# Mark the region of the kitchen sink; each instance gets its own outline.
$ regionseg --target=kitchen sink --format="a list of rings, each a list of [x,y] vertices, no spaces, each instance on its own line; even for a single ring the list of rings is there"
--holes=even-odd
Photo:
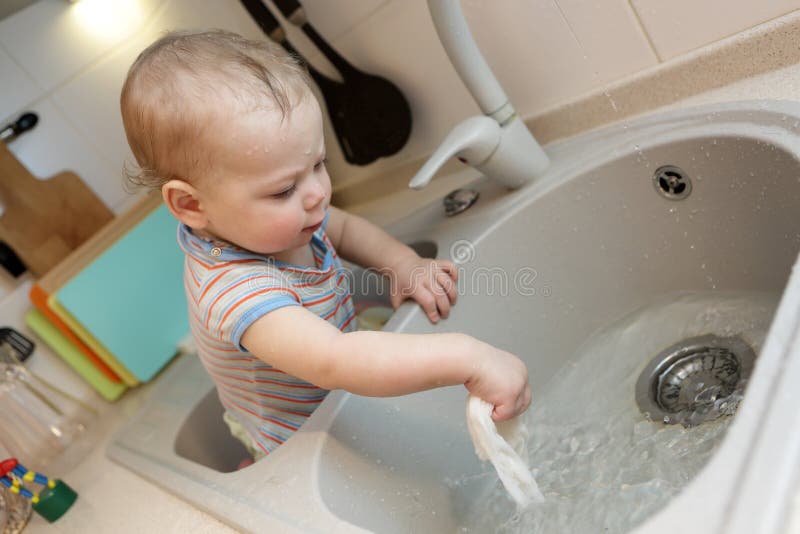
[[[687,532],[749,532],[745,526],[764,525],[786,513],[800,439],[793,420],[798,393],[785,382],[800,377],[800,358],[791,341],[796,329],[800,278],[787,285],[800,245],[800,102],[740,102],[665,112],[620,123],[546,146],[552,164],[540,181],[508,193],[471,170],[464,171],[464,182],[489,191],[466,213],[447,219],[432,202],[386,229],[406,242],[426,243],[427,254],[455,260],[460,270],[459,300],[448,319],[434,326],[413,303],[403,303],[384,328],[396,332],[465,332],[517,354],[528,363],[534,400],[527,417],[531,466],[545,496],[545,508],[517,511],[503,495],[494,472],[475,456],[464,421],[466,390],[452,387],[395,398],[375,399],[334,390],[295,436],[262,461],[237,472],[244,448],[228,434],[212,384],[196,357],[185,354],[160,377],[146,406],[117,434],[107,451],[110,457],[239,530],[318,532],[492,532],[501,526],[510,532],[582,530],[574,514],[583,513],[595,531],[671,532],[677,523]],[[638,411],[633,383],[655,355],[682,339],[710,334],[741,337],[759,354],[736,415],[688,428],[649,419]],[[677,488],[648,462],[619,479],[614,470],[600,471],[605,447],[624,434],[639,436],[651,445],[642,455],[663,454],[663,441],[682,440],[687,448],[669,460],[676,471],[702,452]],[[608,396],[621,397],[624,414],[608,415],[600,407]],[[555,476],[580,459],[585,473]],[[715,434],[697,451],[694,436]],[[377,301],[378,285],[359,297]],[[592,378],[581,384],[574,374],[591,370]],[[572,384],[575,396],[566,398],[560,384]],[[568,406],[588,394],[595,395],[583,406]],[[619,349],[598,354],[601,345]],[[617,506],[627,513],[607,514]],[[570,507],[584,501],[583,511]]]

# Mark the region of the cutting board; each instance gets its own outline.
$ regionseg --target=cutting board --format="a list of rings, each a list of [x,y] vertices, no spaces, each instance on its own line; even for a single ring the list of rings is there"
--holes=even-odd
[[[44,180],[37,179],[20,163],[4,143],[0,141],[0,200],[5,209],[0,219],[0,240],[5,241],[18,255],[31,273],[38,277],[42,276],[115,217],[113,213],[79,177],[71,172],[63,172]]]
[[[29,298],[38,312],[43,316],[45,321],[54,328],[58,330],[61,336],[73,347],[81,353],[85,361],[86,365],[93,366],[99,373],[103,374],[108,381],[112,383],[117,383],[121,382],[120,377],[91,348],[80,339],[76,335],[68,326],[50,307],[48,303],[49,295],[38,285],[34,282],[29,293]]]
[[[140,381],[149,381],[177,352],[179,343],[189,334],[188,313],[183,283],[184,255],[176,242],[177,222],[163,204],[146,217],[71,279],[51,297],[105,349]]]
[[[78,373],[85,381],[93,386],[96,391],[109,401],[116,401],[128,387],[118,379],[115,381],[111,380],[96,367],[89,362],[79,348],[48,320],[46,316],[37,309],[32,309],[25,316],[26,323],[34,332]]]
[[[140,382],[108,351],[55,301],[55,295],[65,284],[162,204],[160,192],[153,192],[145,195],[133,206],[119,215],[74,251],[33,285],[30,292],[30,300],[54,327],[82,352],[87,364],[94,366],[113,383],[119,382],[121,378],[129,386],[135,386]],[[105,386],[101,381],[92,385],[96,388]],[[83,374],[87,380],[95,375]]]
[[[92,354],[96,355],[105,364],[127,385],[132,387],[138,385],[139,381],[128,368],[117,359],[115,355],[96,338],[94,334],[85,328],[83,324],[74,317],[58,300],[58,294],[53,294],[48,296],[47,301],[47,308],[53,312],[68,328],[72,332],[84,343],[88,346]]]

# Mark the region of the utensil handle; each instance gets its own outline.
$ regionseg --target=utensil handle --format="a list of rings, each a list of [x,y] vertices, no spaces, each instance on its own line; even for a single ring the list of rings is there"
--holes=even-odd
[[[284,16],[293,24],[300,27],[318,48],[333,64],[337,69],[343,78],[349,76],[356,76],[361,73],[356,69],[334,49],[330,45],[323,37],[319,35],[312,25],[309,23],[303,7],[297,0],[274,0],[275,4]]]
[[[295,25],[302,26],[303,22],[306,20],[303,8],[297,0],[273,0],[276,6],[287,19]]]
[[[3,127],[0,131],[0,141],[9,142],[17,137],[21,134],[32,129],[38,122],[38,116],[32,112],[26,112],[15,121]]]
[[[285,32],[278,21],[264,3],[260,0],[240,0],[241,3],[266,35],[272,40],[277,42],[286,48],[288,43]]]
[[[329,87],[338,83],[324,75],[314,68],[294,47],[287,39],[285,31],[278,20],[261,0],[239,0],[250,15],[261,28],[264,33],[272,40],[279,44],[292,54],[299,58],[307,68],[311,76],[320,87]]]
[[[317,32],[308,22],[301,26],[304,32],[318,48],[331,62],[339,72],[342,78],[357,76],[362,73],[355,68],[342,56],[321,36]]]

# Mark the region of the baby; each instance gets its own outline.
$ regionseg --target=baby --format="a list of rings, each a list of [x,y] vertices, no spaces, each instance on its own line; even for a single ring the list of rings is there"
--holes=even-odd
[[[494,406],[493,419],[507,420],[525,411],[530,401],[526,367],[517,357],[461,333],[419,335],[356,330],[353,306],[339,257],[390,274],[391,301],[395,309],[406,297],[416,300],[433,323],[446,318],[456,299],[456,268],[449,261],[424,259],[368,221],[331,206],[331,183],[326,168],[322,112],[309,87],[307,73],[294,57],[272,42],[251,41],[225,31],[170,33],[146,48],[131,66],[120,97],[125,133],[140,170],[129,177],[137,184],[160,189],[165,204],[179,221],[178,241],[186,255],[184,279],[192,331],[202,362],[215,383],[230,428],[256,458],[268,454],[290,437],[319,405],[330,390],[339,388],[365,396],[397,396],[457,383]]]

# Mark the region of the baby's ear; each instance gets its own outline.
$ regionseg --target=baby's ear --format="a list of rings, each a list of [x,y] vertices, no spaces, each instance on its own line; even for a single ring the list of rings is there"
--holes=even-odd
[[[182,180],[174,179],[163,184],[161,189],[164,202],[170,211],[177,219],[193,229],[201,230],[207,225],[208,221],[207,215],[203,209],[199,199],[199,193],[196,188]]]

